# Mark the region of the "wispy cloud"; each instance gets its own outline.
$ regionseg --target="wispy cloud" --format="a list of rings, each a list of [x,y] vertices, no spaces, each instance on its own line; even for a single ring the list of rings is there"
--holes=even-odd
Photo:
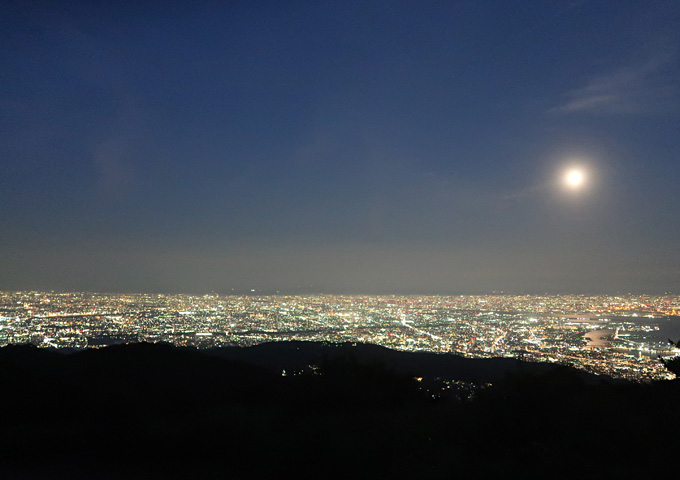
[[[669,101],[677,96],[677,84],[674,80],[674,73],[677,69],[677,54],[661,55],[645,63],[635,66],[622,68],[612,72],[602,73],[594,76],[583,86],[567,92],[564,96],[566,100],[561,105],[554,107],[549,111],[560,113],[574,113],[585,112],[605,114],[626,114],[649,113],[667,109],[673,102]]]

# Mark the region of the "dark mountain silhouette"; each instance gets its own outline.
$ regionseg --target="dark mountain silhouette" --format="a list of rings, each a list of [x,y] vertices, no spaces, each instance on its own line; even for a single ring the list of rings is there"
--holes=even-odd
[[[10,478],[256,478],[292,476],[298,478],[370,477],[389,478],[495,478],[502,476],[533,478],[644,476],[661,474],[673,467],[678,451],[680,388],[678,381],[638,384],[595,376],[565,366],[525,363],[510,359],[467,359],[450,355],[398,352],[372,345],[283,342],[244,348],[201,350],[158,344],[121,345],[67,354],[23,345],[0,348],[0,364],[2,431],[0,438],[0,477]]]
[[[467,358],[453,354],[440,354],[429,352],[408,352],[392,350],[378,345],[348,342],[343,344],[312,342],[292,341],[286,342],[265,343],[247,348],[217,348],[206,351],[211,354],[223,358],[245,362],[278,371],[285,369],[292,371],[304,370],[311,364],[318,364],[324,360],[350,356],[360,363],[385,365],[396,372],[407,375],[434,378],[454,378],[461,381],[480,383],[494,382],[510,374],[521,372],[534,375],[547,374],[563,367],[555,364],[522,362],[512,358]],[[609,377],[597,376],[574,369],[572,374],[580,376],[583,381],[599,383],[617,381]]]

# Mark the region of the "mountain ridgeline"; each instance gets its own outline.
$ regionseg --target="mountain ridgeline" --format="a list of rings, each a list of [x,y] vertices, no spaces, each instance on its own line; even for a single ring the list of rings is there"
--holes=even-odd
[[[672,467],[678,452],[680,384],[677,380],[642,384],[596,376],[562,365],[527,363],[512,359],[470,359],[448,354],[398,352],[374,345],[283,342],[255,346],[199,350],[162,344],[133,344],[67,353],[28,346],[10,346],[0,349],[3,428],[0,437],[0,476],[6,478],[264,478],[268,476],[390,478],[488,478],[519,474],[527,478],[660,474]]]

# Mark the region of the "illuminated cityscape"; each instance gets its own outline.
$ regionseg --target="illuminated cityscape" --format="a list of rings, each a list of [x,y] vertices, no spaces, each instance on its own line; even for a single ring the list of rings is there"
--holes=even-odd
[[[676,475],[680,436],[680,0],[444,1],[8,1],[0,2],[0,380],[0,479],[141,480],[313,478],[428,479],[665,478]]]
[[[41,347],[80,349],[132,342],[168,342],[175,345],[199,347],[248,346],[268,342],[292,340],[371,343],[397,350],[453,353],[473,358],[508,357],[529,361],[567,364],[594,373],[640,381],[672,377],[657,358],[679,355],[667,340],[680,338],[680,295],[649,296],[516,295],[410,296],[347,296],[325,295],[293,296],[246,296],[135,294],[116,295],[81,293],[3,292],[0,296],[0,346],[29,343]]]

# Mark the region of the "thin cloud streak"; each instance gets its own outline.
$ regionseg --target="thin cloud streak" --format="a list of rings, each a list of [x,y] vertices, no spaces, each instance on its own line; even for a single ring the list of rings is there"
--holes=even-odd
[[[616,71],[608,73],[602,73],[591,78],[584,86],[571,90],[564,95],[566,102],[548,111],[558,113],[635,114],[656,112],[668,108],[669,100],[676,95],[677,89],[665,78],[671,78],[667,71],[673,68],[677,58],[676,54],[670,55],[660,55],[648,62],[638,66],[622,68]]]

